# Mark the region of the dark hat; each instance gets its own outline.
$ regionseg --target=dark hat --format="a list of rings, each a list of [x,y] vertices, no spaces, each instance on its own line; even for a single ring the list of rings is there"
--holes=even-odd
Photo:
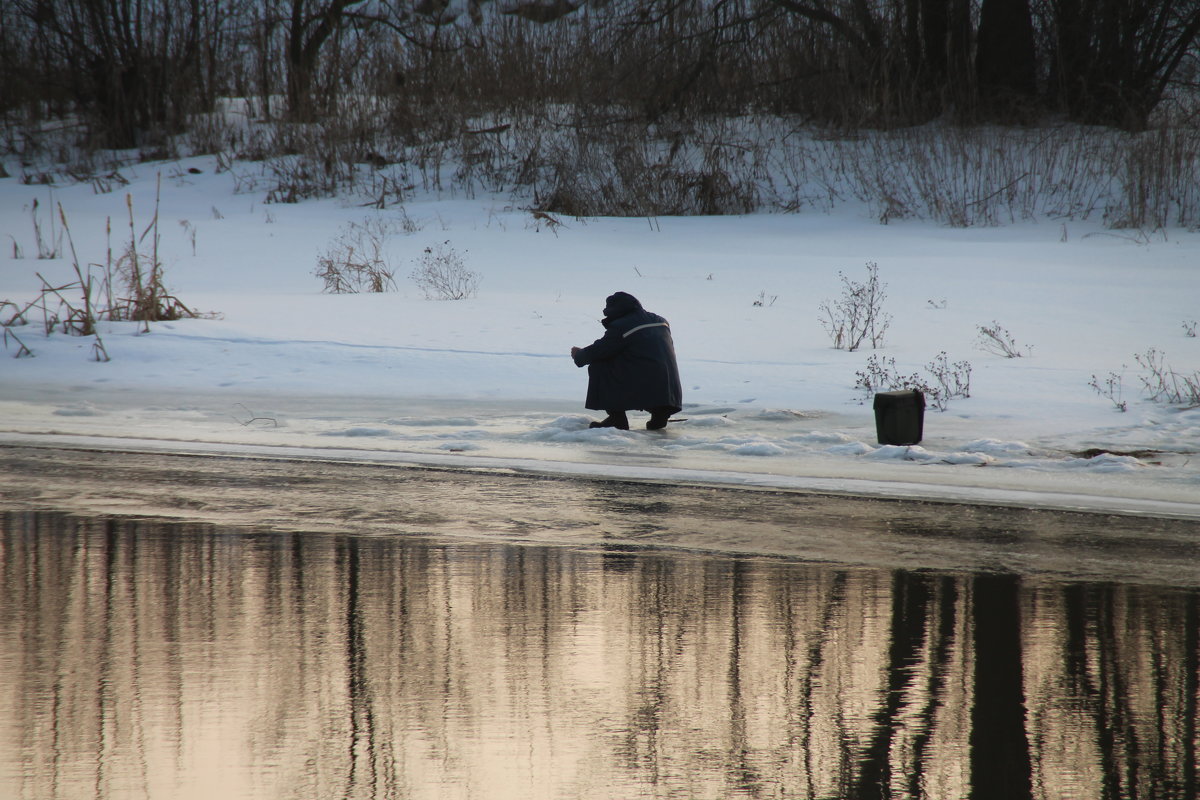
[[[622,316],[642,308],[641,304],[633,295],[619,291],[607,297],[605,307],[603,312],[606,318],[610,318]]]

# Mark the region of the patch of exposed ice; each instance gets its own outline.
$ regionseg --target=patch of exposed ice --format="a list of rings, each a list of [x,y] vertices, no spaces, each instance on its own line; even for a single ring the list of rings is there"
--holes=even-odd
[[[469,417],[432,417],[426,418],[407,417],[385,420],[387,424],[399,426],[428,427],[473,427],[479,424],[476,419]]]
[[[101,412],[96,411],[90,404],[84,404],[82,405],[55,409],[52,413],[57,416],[70,417],[84,417],[99,416]]]
[[[391,429],[382,428],[362,427],[352,427],[344,429],[323,432],[319,435],[328,436],[357,437],[380,437],[392,435]]]
[[[748,419],[760,420],[789,422],[813,417],[817,415],[786,409],[775,409],[767,408],[760,411],[746,415]]]
[[[1079,468],[1102,472],[1122,472],[1135,470],[1147,466],[1136,457],[1118,455],[1107,453],[1102,453],[1091,458],[1070,458],[1062,462],[1066,468]]]
[[[980,453],[997,456],[1032,455],[1034,450],[1026,443],[1019,441],[1002,441],[994,439],[980,439],[968,443],[962,446],[962,451],[970,453]]]
[[[703,416],[695,418],[689,418],[687,423],[688,427],[693,428],[721,427],[732,426],[736,424],[726,416]]]
[[[941,454],[937,460],[941,463],[955,465],[978,466],[990,465],[996,463],[997,459],[985,453],[967,452],[955,452],[957,453]]]
[[[814,431],[809,433],[794,435],[786,437],[786,441],[800,444],[817,445],[826,444],[833,445],[850,443],[857,441],[852,437],[839,432],[828,432]]]
[[[784,448],[770,441],[761,440],[761,441],[748,442],[734,447],[730,452],[736,455],[747,456],[777,456],[784,455],[786,452]]]
[[[862,456],[872,452],[876,449],[860,441],[850,441],[843,444],[836,445],[826,448],[825,452],[834,455]]]
[[[439,445],[437,449],[453,452],[458,452],[477,451],[485,448],[481,445],[476,443],[459,441],[457,442],[447,442]]]

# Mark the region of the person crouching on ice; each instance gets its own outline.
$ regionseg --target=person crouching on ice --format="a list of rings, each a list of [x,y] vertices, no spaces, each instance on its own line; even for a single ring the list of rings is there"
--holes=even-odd
[[[681,410],[682,389],[669,323],[663,317],[645,310],[636,298],[626,292],[617,292],[607,297],[601,323],[606,330],[602,337],[586,347],[572,347],[571,354],[577,367],[589,367],[589,380],[585,408],[606,411],[605,420],[590,422],[590,428],[610,427],[629,430],[627,411],[636,409],[650,412],[651,416],[645,427],[651,430],[664,429],[671,415]]]

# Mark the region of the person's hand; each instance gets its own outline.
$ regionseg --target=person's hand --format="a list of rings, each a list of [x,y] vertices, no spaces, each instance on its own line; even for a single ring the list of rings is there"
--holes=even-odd
[[[572,347],[571,350],[571,356],[574,358],[580,352],[580,348],[578,347]]]

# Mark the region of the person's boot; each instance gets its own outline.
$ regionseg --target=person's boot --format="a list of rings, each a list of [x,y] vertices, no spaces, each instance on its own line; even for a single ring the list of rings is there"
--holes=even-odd
[[[651,418],[646,424],[647,430],[658,430],[666,427],[673,410],[669,408],[657,408],[651,410]]]
[[[622,410],[614,411],[607,411],[608,416],[604,420],[591,422],[588,428],[601,428],[610,427],[625,430],[629,430],[629,424],[626,412]]]

